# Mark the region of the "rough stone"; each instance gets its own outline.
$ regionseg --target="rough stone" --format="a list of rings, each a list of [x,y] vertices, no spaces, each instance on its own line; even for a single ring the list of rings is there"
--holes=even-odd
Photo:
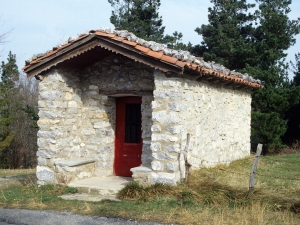
[[[54,173],[50,168],[43,166],[37,166],[37,170],[36,174],[38,179],[42,181],[53,182],[54,182],[55,177]]]
[[[174,173],[158,172],[156,173],[152,172],[151,175],[151,182],[152,184],[159,183],[167,185],[175,185],[178,181],[178,179],[176,179],[176,174]]]

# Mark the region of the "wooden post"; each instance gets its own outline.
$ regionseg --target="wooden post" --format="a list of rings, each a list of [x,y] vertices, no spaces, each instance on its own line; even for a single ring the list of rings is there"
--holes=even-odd
[[[249,190],[254,190],[255,175],[257,167],[258,161],[262,151],[262,146],[263,146],[262,144],[258,144],[255,158],[252,168],[250,175],[249,188]]]
[[[184,154],[185,166],[185,179],[187,182],[189,170],[191,166],[188,162],[187,159],[187,154],[189,146],[190,139],[190,135],[191,134],[187,133],[187,140],[185,148],[183,154]]]

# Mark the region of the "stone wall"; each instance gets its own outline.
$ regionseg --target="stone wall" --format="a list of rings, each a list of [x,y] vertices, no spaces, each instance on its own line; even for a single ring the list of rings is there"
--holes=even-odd
[[[187,133],[191,135],[188,153],[188,161],[194,169],[206,166],[213,166],[219,163],[227,163],[250,154],[250,129],[251,95],[249,90],[237,90],[229,87],[196,81],[194,77],[187,74],[168,77],[162,72],[125,58],[125,57],[113,54],[83,70],[55,68],[43,75],[43,79],[39,85],[39,122],[38,143],[39,149],[37,153],[38,159],[37,176],[41,185],[49,182],[65,184],[71,181],[94,176],[106,176],[113,175],[116,104],[115,98],[132,93],[142,93],[142,134],[143,142],[142,165],[132,169],[134,179],[142,184],[157,183],[163,183],[173,185],[185,177],[185,170],[182,152],[186,145]],[[107,93],[120,93],[109,98]]]
[[[43,79],[39,84],[39,121],[38,144],[39,148],[37,153],[38,159],[37,176],[39,180],[38,184],[52,183],[64,183],[93,176],[107,176],[113,174],[114,151],[115,121],[115,98],[107,96],[103,94],[99,94],[99,90],[104,91],[118,90],[121,91],[134,91],[153,90],[154,83],[153,78],[153,71],[144,65],[125,58],[121,56],[112,55],[83,70],[68,69],[58,68],[50,70],[43,75]],[[144,147],[142,157],[143,163],[149,164],[151,153],[149,153],[151,130],[151,96],[144,96],[142,99],[142,111]]]
[[[191,134],[191,138],[188,151],[188,162],[192,165],[192,169],[208,166],[212,166],[221,163],[228,163],[232,161],[249,155],[250,151],[250,130],[251,94],[249,90],[238,90],[228,87],[195,81],[195,78],[186,74],[182,77],[177,76],[167,78],[161,71],[155,71],[155,82],[154,99],[152,103],[152,108],[153,112],[152,117],[153,123],[152,127],[151,148],[153,159],[151,166],[151,183],[159,182],[173,185],[185,176],[185,170],[182,152],[186,145],[187,132]]]

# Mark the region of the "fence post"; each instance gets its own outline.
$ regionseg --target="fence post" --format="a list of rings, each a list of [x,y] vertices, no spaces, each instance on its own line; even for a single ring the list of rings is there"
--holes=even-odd
[[[249,190],[254,190],[254,187],[255,175],[257,167],[258,161],[262,151],[262,146],[263,146],[262,144],[258,144],[255,158],[252,168],[250,175],[249,188]]]
[[[183,153],[185,162],[185,179],[187,182],[188,178],[189,170],[191,166],[188,162],[187,159],[187,154],[189,146],[190,138],[190,133],[187,133],[187,136],[186,145]]]

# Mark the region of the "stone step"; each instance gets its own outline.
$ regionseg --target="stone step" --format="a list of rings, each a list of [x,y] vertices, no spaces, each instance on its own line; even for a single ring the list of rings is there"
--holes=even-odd
[[[117,193],[129,183],[133,180],[131,179],[133,178],[129,177],[110,176],[104,178],[94,177],[81,180],[72,182],[69,183],[68,186],[77,188],[81,193],[85,193],[95,195],[99,195],[109,197],[115,197]]]

